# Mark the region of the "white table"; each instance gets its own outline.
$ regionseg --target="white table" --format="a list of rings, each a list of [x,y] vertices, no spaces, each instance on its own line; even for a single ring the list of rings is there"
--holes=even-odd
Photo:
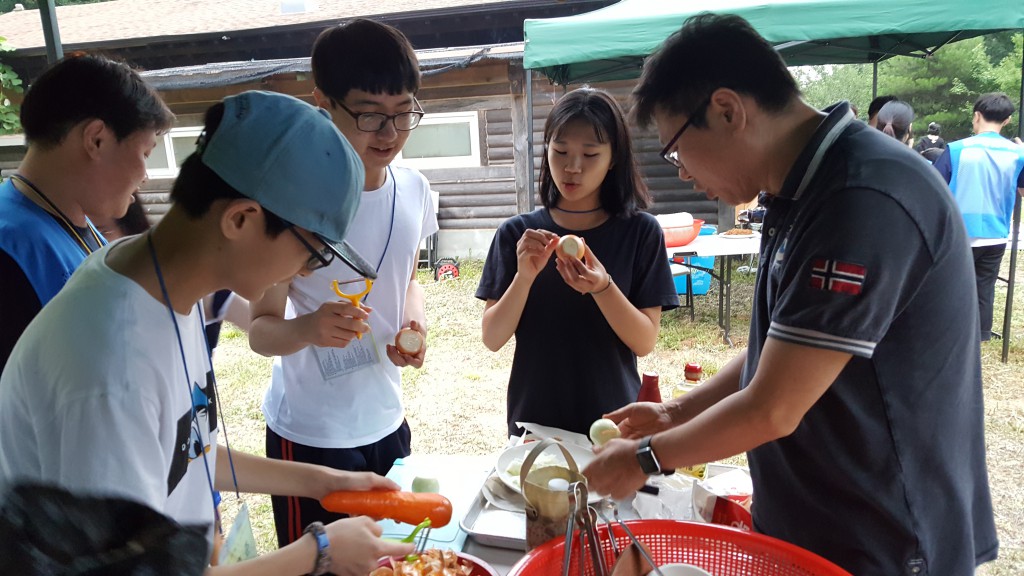
[[[723,338],[728,345],[733,345],[730,335],[731,323],[731,280],[732,268],[730,264],[733,259],[743,255],[760,254],[760,233],[747,236],[735,236],[707,235],[699,236],[685,246],[665,248],[670,261],[707,272],[720,283],[718,324],[723,330]],[[689,257],[715,256],[719,258],[719,270],[717,275],[713,269],[696,266],[688,262]]]

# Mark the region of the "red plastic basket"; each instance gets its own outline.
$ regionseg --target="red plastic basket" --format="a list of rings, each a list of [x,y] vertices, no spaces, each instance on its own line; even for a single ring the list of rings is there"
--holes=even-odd
[[[648,547],[655,564],[685,563],[695,565],[716,576],[851,576],[848,572],[819,556],[786,542],[763,535],[718,525],[668,520],[634,520],[625,522],[637,539]],[[564,538],[556,538],[529,552],[509,571],[508,576],[561,576],[564,550]],[[602,523],[598,528],[602,551],[609,570],[615,563],[606,525]],[[616,525],[613,532],[616,542],[621,550],[631,542],[621,526]],[[568,574],[575,575],[580,573],[578,543],[574,548]],[[584,563],[585,576],[594,576],[593,565],[589,561]]]

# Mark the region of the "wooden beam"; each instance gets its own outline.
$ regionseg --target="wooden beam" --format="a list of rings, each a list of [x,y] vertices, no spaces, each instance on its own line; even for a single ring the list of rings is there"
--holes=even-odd
[[[516,197],[516,211],[520,214],[532,211],[532,205],[529,180],[532,176],[530,168],[530,156],[531,152],[527,133],[530,116],[527,107],[525,72],[520,62],[509,62],[508,67],[509,87],[511,99],[511,105],[514,170]]]
[[[509,80],[509,71],[506,62],[495,62],[484,64],[471,64],[465,68],[455,68],[432,74],[430,70],[425,71],[420,88],[433,88],[455,86],[465,86],[489,84],[506,84]]]

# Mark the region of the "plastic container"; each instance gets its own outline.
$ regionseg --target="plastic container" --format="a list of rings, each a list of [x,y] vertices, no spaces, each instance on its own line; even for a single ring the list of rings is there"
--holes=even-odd
[[[692,225],[678,227],[674,226],[663,227],[666,247],[678,247],[687,245],[695,239],[700,233],[705,221],[701,219],[694,219]]]
[[[706,295],[710,289],[712,278],[706,271],[691,268],[691,279],[694,295]],[[715,265],[715,257],[710,256],[704,257],[688,257],[684,263],[709,269],[713,269]],[[687,294],[686,276],[679,276],[674,278],[674,281],[677,294]],[[717,227],[713,225],[705,225],[700,228],[699,236],[712,235],[717,233]]]
[[[634,520],[625,522],[637,539],[649,548],[656,565],[683,563],[697,566],[717,576],[851,576],[848,572],[819,556],[789,543],[764,535],[716,525],[666,520]],[[509,572],[507,576],[561,576],[564,547],[564,538],[556,538],[527,553]],[[581,573],[579,565],[579,546],[575,546],[568,573],[593,576],[594,572],[591,562],[587,560]],[[602,522],[598,531],[607,566],[614,564],[612,549],[606,526]],[[620,550],[631,542],[621,526],[615,525],[612,532]]]

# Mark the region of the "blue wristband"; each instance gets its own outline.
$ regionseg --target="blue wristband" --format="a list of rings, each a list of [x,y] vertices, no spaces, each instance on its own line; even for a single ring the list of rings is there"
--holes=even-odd
[[[330,542],[325,532],[324,525],[320,522],[313,522],[306,527],[303,533],[309,533],[313,535],[317,544],[317,553],[314,568],[309,574],[313,576],[320,576],[327,573],[330,567],[331,561],[328,551],[330,546]]]

